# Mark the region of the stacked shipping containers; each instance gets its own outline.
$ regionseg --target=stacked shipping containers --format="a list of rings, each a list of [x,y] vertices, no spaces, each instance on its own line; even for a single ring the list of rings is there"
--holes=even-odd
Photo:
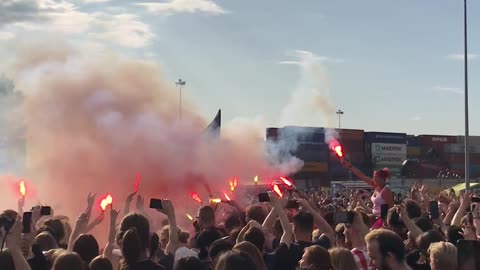
[[[360,169],[364,170],[365,164],[364,134],[364,130],[342,129],[337,129],[336,132],[338,141],[342,146],[345,154],[345,158],[351,162],[355,166]],[[348,179],[353,177],[350,172],[344,169],[340,163],[338,157],[334,153],[330,152],[329,168],[328,170],[330,178],[343,180]]]
[[[407,137],[405,133],[394,133],[372,132],[365,133],[366,149],[372,164],[372,169],[373,171],[387,167],[389,168],[393,175],[399,175],[403,161],[407,159]]]
[[[465,155],[464,136],[458,136],[455,143],[446,144],[444,150],[444,160],[448,163],[451,170],[456,171],[464,171],[465,167]],[[470,136],[469,141],[470,173],[471,177],[480,177],[480,136]]]
[[[410,159],[420,159],[421,157],[421,146],[419,138],[413,135],[407,135],[406,141],[407,149],[407,158]]]

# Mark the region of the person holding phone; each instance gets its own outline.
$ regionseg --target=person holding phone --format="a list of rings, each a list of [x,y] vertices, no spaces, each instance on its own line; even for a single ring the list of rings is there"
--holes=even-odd
[[[390,187],[386,182],[390,176],[390,171],[386,168],[374,171],[373,179],[367,176],[349,162],[345,160],[341,160],[342,165],[349,170],[355,175],[374,189],[374,194],[370,197],[373,204],[372,212],[376,217],[381,218],[381,206],[386,204],[389,208],[393,207],[394,203],[394,199],[393,194]]]

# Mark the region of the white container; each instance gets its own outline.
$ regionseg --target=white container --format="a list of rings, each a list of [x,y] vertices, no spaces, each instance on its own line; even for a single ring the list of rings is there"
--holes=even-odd
[[[372,156],[372,161],[375,167],[376,166],[401,166],[402,164],[407,158],[406,154],[400,155],[389,155],[375,154],[373,155]]]
[[[405,155],[406,157],[407,152],[407,148],[406,144],[392,144],[376,143],[372,143],[371,146],[371,153],[374,155],[378,154],[387,155]]]

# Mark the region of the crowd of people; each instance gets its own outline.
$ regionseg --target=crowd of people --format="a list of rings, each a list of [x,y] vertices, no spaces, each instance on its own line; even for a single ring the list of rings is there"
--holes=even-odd
[[[372,178],[366,176],[346,161],[343,165],[372,187],[372,191],[362,190],[350,190],[332,195],[322,190],[308,191],[291,190],[282,197],[270,191],[266,200],[253,201],[245,207],[233,201],[217,202],[201,206],[190,228],[180,228],[177,224],[178,212],[171,200],[162,200],[155,214],[148,214],[142,209],[130,212],[130,205],[136,194],[131,194],[126,200],[126,205],[121,214],[110,207],[106,209],[105,218],[109,223],[108,236],[105,246],[99,244],[96,237],[90,233],[103,219],[91,219],[95,196],[89,195],[86,204],[86,209],[72,225],[66,216],[57,215],[54,208],[48,215],[42,215],[42,206],[33,207],[30,216],[30,228],[25,228],[23,203],[15,210],[4,210],[0,216],[0,270],[7,270],[171,270],[296,270],[390,270],[416,269],[449,270],[480,269],[477,258],[480,253],[480,245],[477,240],[480,235],[480,200],[472,193],[457,194],[453,191],[436,194],[428,193],[428,187],[416,183],[409,193],[403,196],[392,192],[387,183],[389,176],[388,170],[377,170]],[[218,210],[223,203],[234,210],[220,216]],[[159,219],[164,219],[163,228],[155,232],[152,226]]]

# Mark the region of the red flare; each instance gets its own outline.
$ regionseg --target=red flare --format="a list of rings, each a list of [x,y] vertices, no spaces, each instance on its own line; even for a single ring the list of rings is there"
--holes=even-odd
[[[24,181],[22,181],[24,180],[20,181],[19,186],[19,190],[20,194],[24,197],[26,196],[26,186]]]
[[[134,184],[134,192],[137,193],[139,191],[139,187],[141,179],[141,175],[139,174],[137,174],[136,180]]]
[[[293,186],[293,183],[288,179],[284,177],[280,177],[280,179],[286,186],[291,187]]]
[[[227,193],[225,191],[224,196],[227,201],[231,201],[231,199]]]
[[[194,192],[193,191],[190,195],[193,200],[199,204],[203,203],[202,202],[202,201],[198,193]]]
[[[112,204],[113,202],[113,198],[111,194],[107,194],[104,199],[102,199],[100,203],[100,208],[101,206],[102,211],[105,211],[107,207],[108,206]]]
[[[333,140],[329,142],[329,146],[332,151],[340,158],[342,158],[344,157],[343,148],[337,140]]]
[[[238,182],[238,178],[235,176],[233,179],[233,185],[236,189]]]
[[[280,188],[277,184],[276,184],[273,185],[273,190],[277,195],[278,196],[281,198],[283,197],[283,194]]]

